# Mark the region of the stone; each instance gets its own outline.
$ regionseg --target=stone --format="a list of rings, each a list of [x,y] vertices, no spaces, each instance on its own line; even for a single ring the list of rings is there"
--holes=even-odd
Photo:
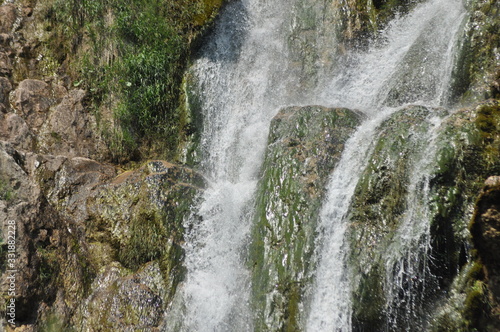
[[[485,181],[485,185],[476,203],[474,216],[470,225],[470,229],[474,246],[477,250],[480,262],[484,264],[485,278],[484,282],[487,286],[488,292],[488,303],[483,305],[482,309],[486,314],[487,320],[482,322],[480,319],[478,325],[487,325],[492,328],[491,331],[500,329],[500,262],[497,255],[500,251],[500,176],[492,176]]]
[[[158,264],[149,264],[144,270],[132,275],[128,275],[128,271],[118,264],[112,263],[95,280],[92,286],[92,294],[81,307],[75,318],[78,323],[84,330],[94,330],[105,329],[135,332],[138,326],[149,331],[156,331],[161,321],[165,308],[165,304],[160,296],[162,279],[161,273]]]
[[[49,202],[60,211],[60,214],[71,220],[78,225],[88,218],[87,207],[86,203],[88,198],[96,188],[114,177],[116,173],[115,167],[108,165],[99,163],[93,160],[81,157],[69,158],[62,156],[40,155],[33,155],[28,158],[33,176],[37,178]],[[38,162],[38,166],[34,165]]]
[[[17,18],[17,12],[16,8],[14,4],[8,4],[0,6],[0,33],[10,33],[14,26],[14,24]]]
[[[339,160],[346,141],[359,124],[362,117],[360,113],[346,109],[338,109],[319,106],[285,107],[272,119],[261,179],[258,183],[255,226],[252,231],[251,263],[253,276],[253,298],[257,312],[256,330],[262,331],[273,330],[297,330],[303,317],[299,307],[311,269],[310,261],[314,248],[315,234],[320,206],[326,191],[325,186],[330,174]]]
[[[3,104],[7,109],[9,105],[9,94],[12,89],[12,85],[8,79],[4,77],[0,77],[0,104]]]
[[[13,105],[16,111],[19,112],[33,131],[37,132],[39,127],[44,123],[49,109],[54,103],[53,97],[49,85],[43,81],[32,79],[27,79],[22,81],[14,92],[14,96]]]
[[[0,77],[11,77],[12,75],[13,68],[11,60],[7,53],[3,52],[0,52]]]
[[[98,159],[103,159],[103,155],[106,155],[107,148],[101,140],[95,119],[83,105],[86,92],[78,89],[69,91],[58,105],[53,107],[40,129],[38,137],[38,146],[41,153],[48,154],[63,154],[69,157],[79,156]]]
[[[8,113],[6,114],[0,114],[0,139],[10,142],[12,146],[18,149],[26,151],[32,150],[34,146],[34,139],[33,135],[27,125],[25,121],[21,117],[14,113]]]
[[[0,45],[3,46],[8,46],[8,45],[12,39],[11,35],[4,33],[0,33]]]

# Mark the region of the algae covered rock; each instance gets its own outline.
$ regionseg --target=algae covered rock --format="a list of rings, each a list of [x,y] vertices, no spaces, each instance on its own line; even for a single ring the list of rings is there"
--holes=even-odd
[[[444,116],[447,112],[416,106],[412,106],[395,113],[380,125],[371,157],[359,181],[351,204],[350,221],[348,236],[351,246],[349,264],[353,277],[353,324],[362,330],[371,327],[382,330],[387,315],[386,308],[388,287],[385,283],[388,268],[392,270],[393,266],[386,266],[393,255],[403,254],[405,244],[401,243],[397,230],[407,222],[409,206],[417,203],[408,197],[418,181],[424,166],[418,164],[422,158],[432,158],[426,148],[430,145],[428,133],[432,132],[435,120]],[[404,302],[397,305],[404,308]],[[412,241],[411,236],[406,241]],[[393,262],[396,266],[399,262]]]
[[[118,330],[123,331],[137,331],[137,329],[146,329],[153,332],[158,326],[162,317],[164,306],[162,295],[162,278],[160,269],[157,263],[151,263],[136,273],[132,274],[117,263],[107,266],[103,273],[95,279],[92,286],[93,292],[84,303],[79,312],[73,320],[75,325],[84,330],[93,331],[97,330],[112,331]]]
[[[466,2],[468,7],[468,16],[463,35],[461,39],[461,48],[455,70],[452,87],[456,97],[464,99],[466,101],[481,101],[490,98],[500,98],[500,92],[500,3],[495,0],[471,0]]]
[[[487,174],[496,174],[500,165],[498,106],[495,102],[487,102],[476,106],[449,113],[443,110],[411,106],[395,113],[380,126],[373,155],[358,184],[351,208],[349,237],[351,245],[350,262],[353,278],[353,323],[356,328],[364,329],[375,326],[380,329],[406,329],[409,322],[420,329],[425,329],[428,323],[427,319],[436,309],[438,300],[451,301],[451,291],[458,273],[467,262],[469,253],[467,224],[471,217],[475,198]]]
[[[253,285],[254,303],[258,313],[256,329],[262,331],[283,329],[289,331],[298,330],[302,312],[301,301],[306,285],[310,282],[307,275],[311,270],[310,259],[314,249],[314,235],[318,214],[328,178],[339,159],[346,141],[360,122],[361,115],[348,109],[334,109],[317,106],[283,108],[272,120],[264,163],[258,189],[256,205],[256,221],[253,231],[253,241],[251,252],[251,261],[253,272]]]
[[[101,244],[111,244],[109,255],[127,268],[135,271],[148,262],[155,261],[159,264],[164,282],[164,295],[162,299],[166,305],[173,294],[178,283],[183,277],[182,259],[183,253],[181,246],[183,239],[183,221],[189,212],[194,198],[204,185],[204,179],[198,174],[190,169],[174,165],[164,161],[152,161],[136,171],[128,171],[122,174],[109,183],[102,185],[88,201],[87,206],[90,212],[90,221],[88,225],[88,237],[98,249]],[[100,253],[96,252],[96,259]]]

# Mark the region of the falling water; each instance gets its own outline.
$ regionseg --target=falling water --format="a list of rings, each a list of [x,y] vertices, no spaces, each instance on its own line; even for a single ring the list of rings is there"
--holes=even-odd
[[[251,224],[251,209],[271,119],[280,107],[292,104],[319,104],[361,109],[368,117],[347,143],[342,158],[331,177],[318,228],[317,268],[314,285],[309,298],[310,308],[306,327],[307,331],[351,331],[351,318],[349,272],[345,263],[347,248],[344,237],[347,226],[346,217],[354,190],[369,156],[378,127],[398,106],[411,102],[435,105],[446,103],[448,97],[445,93],[452,69],[452,51],[463,11],[461,0],[431,0],[416,7],[410,14],[396,19],[382,32],[367,52],[348,55],[344,60],[341,72],[332,74],[325,65],[317,70],[316,86],[314,91],[293,91],[304,74],[299,70],[291,70],[293,61],[286,41],[294,24],[292,9],[295,4],[286,1],[244,0],[232,2],[225,8],[208,44],[204,47],[191,69],[196,93],[201,101],[203,129],[200,145],[202,160],[201,169],[210,184],[201,196],[199,205],[185,225],[187,231],[185,244],[187,276],[177,293],[173,308],[181,322],[167,330],[184,331],[251,331],[253,315],[249,304],[250,292],[249,271],[245,268],[244,257]]]
[[[282,37],[283,24],[286,20],[286,1],[269,1],[247,0],[228,4],[209,44],[205,47],[191,69],[196,82],[196,91],[202,101],[203,131],[201,142],[202,163],[201,168],[210,183],[200,199],[201,203],[186,224],[186,256],[187,278],[179,292],[185,310],[181,331],[252,331],[252,318],[249,302],[250,291],[249,274],[244,264],[244,254],[252,219],[249,210],[258,179],[258,171],[262,161],[270,122],[279,105],[287,104],[284,88],[292,78],[287,74],[286,46]]]
[[[410,102],[417,102],[425,105],[436,106],[447,102],[447,92],[452,70],[452,62],[457,33],[464,16],[464,9],[460,0],[432,0],[419,5],[408,15],[395,19],[381,35],[367,53],[356,54],[346,59],[346,69],[329,81],[324,78],[318,94],[324,104],[361,108],[370,118],[364,123],[347,143],[340,162],[331,176],[327,198],[323,205],[319,223],[317,245],[318,265],[312,292],[309,316],[306,325],[306,331],[351,331],[351,301],[350,276],[346,261],[348,246],[345,240],[349,207],[356,185],[365,166],[377,134],[377,126],[396,109],[387,106],[400,106]],[[415,230],[412,225],[423,221],[412,217],[413,212],[409,211],[403,232],[407,230]],[[422,227],[414,237],[418,241],[429,228]],[[415,186],[409,190],[415,195],[419,195]],[[425,176],[417,175],[418,180],[425,182]],[[406,253],[414,249],[409,247]]]
[[[437,139],[441,124],[445,114],[430,114],[425,120],[428,129],[423,133],[413,135],[412,140],[417,147],[418,153],[414,158],[415,162],[409,172],[408,177],[410,181],[408,188],[407,204],[408,208],[403,215],[403,219],[391,244],[387,249],[386,258],[386,284],[388,321],[387,326],[393,329],[403,329],[408,330],[423,329],[420,322],[424,309],[423,305],[426,294],[426,288],[437,289],[437,283],[432,285],[430,283],[437,280],[431,274],[429,266],[431,249],[430,228],[430,216],[431,192],[430,181],[433,175],[434,166],[434,158],[439,147]]]

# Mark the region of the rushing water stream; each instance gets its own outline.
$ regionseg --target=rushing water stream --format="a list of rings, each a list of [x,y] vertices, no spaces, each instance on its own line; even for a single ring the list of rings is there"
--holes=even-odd
[[[284,1],[243,0],[233,2],[227,6],[210,39],[191,69],[203,116],[203,132],[201,140],[201,168],[210,183],[190,219],[186,221],[186,258],[187,276],[177,293],[172,310],[180,321],[172,325],[170,330],[191,331],[252,331],[254,315],[250,303],[250,273],[245,264],[246,248],[250,241],[253,202],[270,122],[280,107],[292,104],[318,104],[362,110],[368,117],[347,143],[340,162],[331,176],[317,229],[316,256],[317,267],[307,300],[308,306],[303,328],[308,331],[351,331],[351,276],[345,260],[349,249],[345,239],[350,203],[360,176],[366,165],[381,123],[402,105],[410,103],[438,106],[446,103],[457,35],[464,13],[461,0],[430,0],[418,5],[407,15],[395,18],[364,53],[349,54],[339,61],[339,72],[330,72],[331,66],[318,66],[314,88],[300,92],[298,82],[304,79],[300,70],[293,70],[288,40],[295,18],[292,8],[303,1],[290,2]],[[426,241],[427,227],[414,227],[423,212],[410,210],[412,206],[422,210],[422,204],[409,205],[399,238],[411,237],[406,248],[398,249],[398,256],[388,257],[389,271],[409,253]],[[408,199],[418,201],[425,195],[426,177],[425,163],[415,162]],[[432,145],[433,134],[420,138],[423,145]],[[391,273],[386,279],[397,287],[400,280]],[[439,128],[439,121],[431,117],[430,128]],[[433,150],[431,146],[421,157],[425,159]],[[392,303],[391,291],[388,291],[388,303]]]

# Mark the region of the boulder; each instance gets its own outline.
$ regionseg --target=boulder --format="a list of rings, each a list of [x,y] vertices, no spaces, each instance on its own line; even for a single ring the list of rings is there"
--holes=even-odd
[[[158,327],[163,316],[164,305],[161,294],[163,281],[159,265],[155,263],[149,264],[136,273],[130,275],[128,271],[115,262],[106,267],[102,273],[95,279],[92,286],[94,290],[92,295],[85,301],[74,319],[75,323],[83,329],[91,331],[105,329],[135,332],[139,326],[150,331],[159,331]]]
[[[0,77],[11,77],[13,69],[12,62],[8,54],[4,52],[0,52]]]
[[[488,282],[487,284],[493,295],[497,308],[500,303],[500,262],[497,255],[500,251],[500,176],[493,176],[488,178],[476,204],[476,210],[470,228],[474,245],[487,271]]]
[[[252,236],[251,261],[253,272],[253,297],[257,311],[256,330],[298,330],[303,313],[299,308],[312,269],[311,258],[314,248],[315,234],[319,211],[326,191],[325,187],[330,174],[339,160],[345,143],[360,122],[361,117],[359,113],[346,109],[338,109],[319,106],[285,107],[272,120],[261,178],[258,185],[256,208],[256,218]]]
[[[5,110],[9,108],[9,94],[12,89],[12,85],[8,79],[4,77],[0,77],[0,104],[3,104],[3,106]]]
[[[23,118],[14,113],[0,114],[0,139],[11,143],[13,147],[20,150],[27,151],[34,149],[34,137]]]

